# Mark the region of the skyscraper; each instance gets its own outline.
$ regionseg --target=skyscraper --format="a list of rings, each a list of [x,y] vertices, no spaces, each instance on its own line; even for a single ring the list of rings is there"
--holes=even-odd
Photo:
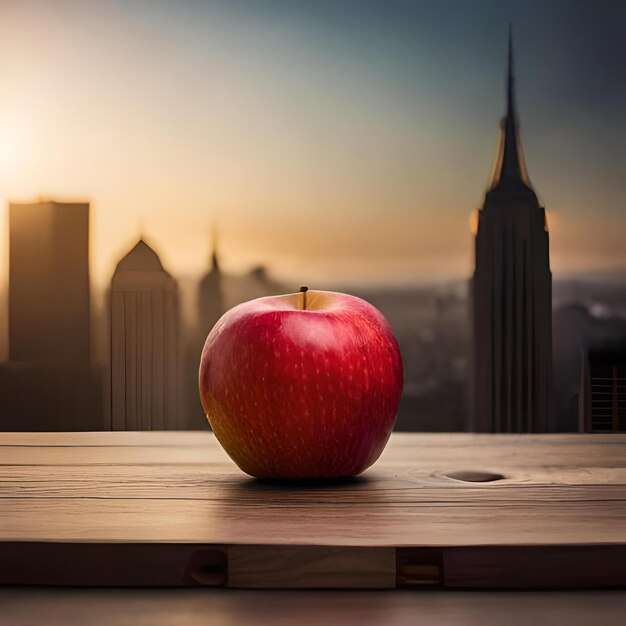
[[[519,136],[514,93],[512,38],[509,34],[507,90],[507,111],[502,123],[500,143],[493,178],[485,197],[484,205],[478,213],[478,224],[475,245],[475,271],[473,279],[473,408],[470,426],[472,430],[492,432],[543,432],[551,429],[552,359],[552,281],[549,260],[549,238],[545,210],[540,204],[528,178]]]
[[[612,339],[607,343],[596,345],[592,345],[583,351],[582,360],[581,384],[579,398],[579,430],[589,432],[626,432],[626,341]]]
[[[199,285],[198,294],[198,310],[200,334],[206,337],[215,324],[225,311],[223,287],[223,278],[218,259],[216,235],[213,235],[213,249],[211,257],[211,264],[209,270],[203,277]]]
[[[90,204],[47,201],[9,205],[9,361],[0,364],[0,430],[96,430],[102,428],[102,382],[98,369],[92,366],[90,355],[89,218]]]
[[[63,203],[44,201],[27,204],[10,204],[9,212],[9,357],[12,362],[44,362],[57,364],[90,365],[90,309],[88,247],[89,243],[89,203]]]
[[[157,254],[141,239],[116,266],[111,285],[111,430],[152,430],[177,428],[178,418],[179,360],[179,316],[177,283],[163,267]]]

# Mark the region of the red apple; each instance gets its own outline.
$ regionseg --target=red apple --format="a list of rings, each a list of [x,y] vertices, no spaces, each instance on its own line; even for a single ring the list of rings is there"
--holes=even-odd
[[[228,454],[243,471],[255,477],[267,479],[312,479],[355,476],[377,461],[392,431],[402,389],[402,363],[398,344],[385,318],[375,307],[360,298],[335,292],[308,291],[248,301],[235,307],[222,316],[208,336],[202,353],[199,376],[201,402],[215,435]]]

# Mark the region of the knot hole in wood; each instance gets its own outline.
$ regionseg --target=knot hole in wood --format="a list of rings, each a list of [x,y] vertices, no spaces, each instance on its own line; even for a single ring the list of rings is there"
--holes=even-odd
[[[504,475],[497,473],[485,471],[480,471],[468,470],[466,471],[457,471],[446,473],[445,476],[452,479],[459,481],[481,483],[498,481],[506,478]]]

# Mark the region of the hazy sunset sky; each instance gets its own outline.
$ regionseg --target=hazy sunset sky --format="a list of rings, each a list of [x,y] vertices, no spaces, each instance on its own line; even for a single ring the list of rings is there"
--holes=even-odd
[[[499,121],[504,111],[504,80],[508,22],[514,25],[517,91],[521,130],[530,177],[549,213],[554,274],[626,270],[626,2],[528,1],[246,1],[211,2],[2,0],[0,4],[0,179],[2,276],[6,275],[6,203],[36,198],[89,199],[92,203],[92,268],[97,284],[109,279],[114,264],[142,232],[174,274],[200,274],[208,264],[211,225],[217,222],[223,266],[235,272],[265,262],[277,276],[313,280],[321,287],[343,281],[412,282],[469,275],[472,263],[471,212],[481,203],[496,146]]]

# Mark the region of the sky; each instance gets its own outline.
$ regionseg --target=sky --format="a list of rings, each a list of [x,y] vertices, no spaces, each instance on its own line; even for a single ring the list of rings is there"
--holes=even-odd
[[[7,277],[6,203],[39,198],[90,200],[92,208],[91,265],[94,284],[105,286],[120,256],[143,235],[174,275],[200,275],[208,266],[213,228],[217,228],[220,257],[226,271],[239,272],[264,263],[275,276],[325,288],[341,282],[404,284],[467,277],[473,266],[471,214],[481,204],[497,144],[499,120],[503,114],[508,23],[514,28],[517,99],[522,138],[531,181],[548,210],[554,275],[626,272],[626,2],[616,1],[352,1],[141,1],[1,0],[0,5],[0,210],[0,276]]]

